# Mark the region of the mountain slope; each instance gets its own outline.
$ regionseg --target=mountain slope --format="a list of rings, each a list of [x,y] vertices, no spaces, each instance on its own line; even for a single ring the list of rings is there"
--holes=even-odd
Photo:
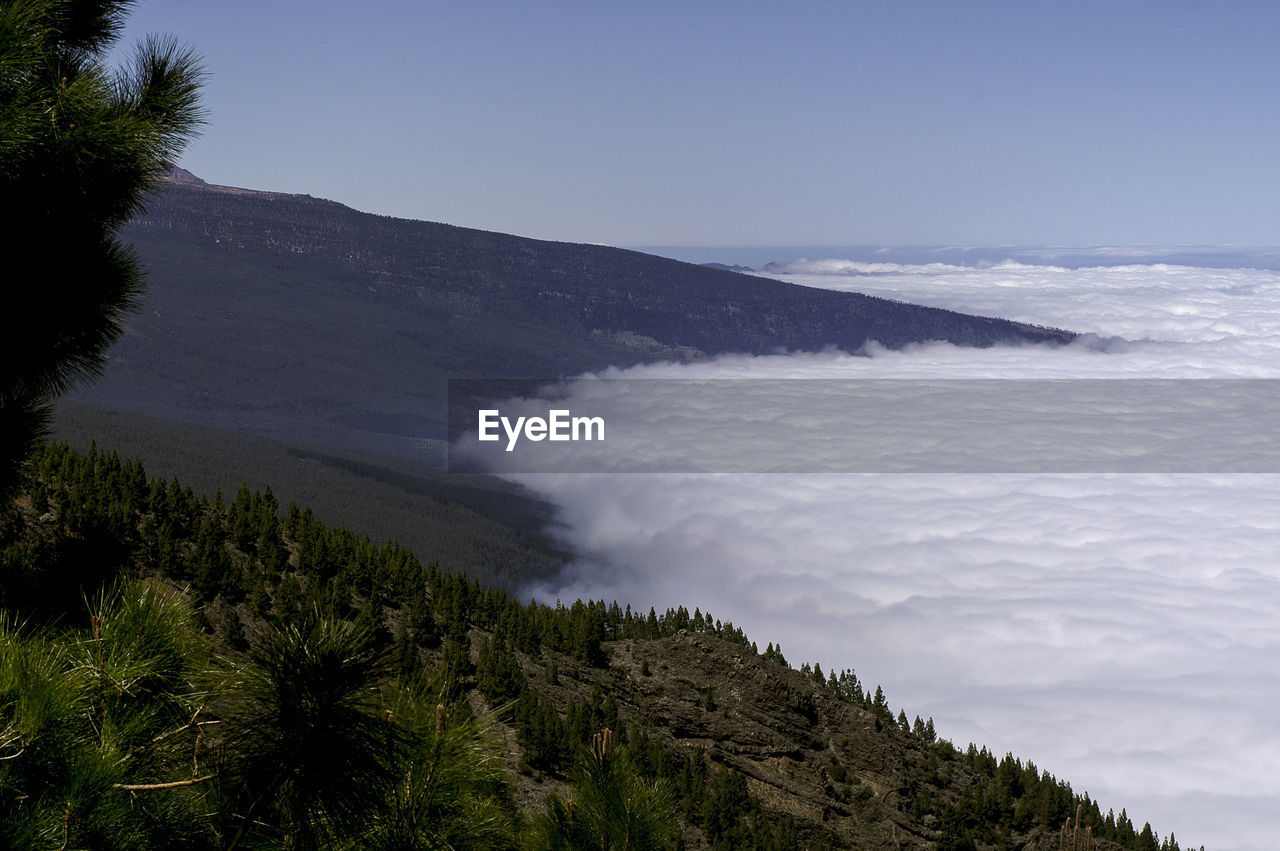
[[[193,671],[209,665],[237,673],[226,687],[245,679],[246,651],[272,627],[304,625],[316,610],[361,632],[383,681],[362,710],[381,725],[395,724],[392,681],[437,676],[431,688],[436,730],[469,707],[490,708],[526,815],[540,807],[548,790],[565,788],[576,753],[601,728],[613,729],[645,776],[663,780],[676,795],[685,848],[1061,848],[1057,835],[1069,818],[1093,832],[1093,849],[1178,850],[1171,836],[1163,847],[1149,824],[1138,830],[1123,809],[1118,816],[1033,764],[972,746],[962,750],[935,735],[932,723],[894,715],[880,687],[865,689],[851,670],[825,676],[816,668],[791,669],[772,644],[762,653],[739,629],[695,608],[643,614],[600,601],[531,605],[419,560],[401,546],[378,547],[291,505],[284,513],[272,495],[241,490],[230,503],[208,501],[175,480],[148,479],[142,465],[97,451],[82,456],[53,445],[33,458],[31,487],[0,516],[0,605],[6,609],[0,650],[58,639],[91,647],[133,633],[93,614],[102,586],[129,579],[172,601],[183,596],[199,610],[192,622],[203,634],[175,649],[162,625],[142,633],[133,653],[110,662],[146,665],[155,653],[168,674],[182,653]],[[70,802],[114,796],[129,821],[145,821],[159,833],[174,829],[155,817],[159,805],[190,794],[190,817],[169,820],[193,836],[151,847],[225,847],[226,824],[240,824],[248,799],[236,800],[235,762],[222,759],[239,741],[222,733],[244,710],[244,702],[197,695],[167,734],[145,738],[112,764],[128,765],[136,780],[65,786],[50,748],[76,745],[68,723],[33,725],[5,742],[7,767],[22,794],[0,795],[0,823],[35,806],[52,815],[62,837],[85,829]],[[60,670],[102,693],[124,685],[114,666],[85,681],[82,657],[70,653]],[[9,667],[9,687],[32,674],[12,652],[0,657]],[[128,696],[145,711],[161,689],[139,688]],[[20,636],[31,644],[14,645],[15,624],[43,625]],[[384,725],[364,744],[374,747],[392,735]],[[254,822],[268,845],[272,821]],[[30,701],[13,701],[14,710],[31,713]]]
[[[375,216],[312,197],[212,186],[180,172],[127,230],[151,274],[145,308],[130,320],[104,378],[77,398],[143,413],[344,448],[413,454],[422,450],[418,440],[443,435],[445,382],[450,377],[560,376],[659,359],[690,359],[729,352],[762,353],[835,347],[854,351],[872,339],[892,347],[933,339],[980,347],[1003,341],[1066,342],[1072,334],[859,295],[806,288],[614,248],[542,241],[445,225]]]
[[[229,500],[243,484],[258,490],[270,488],[282,506],[292,502],[309,507],[323,522],[346,527],[377,542],[395,540],[414,551],[425,561],[438,561],[483,583],[513,592],[527,583],[554,578],[570,557],[552,537],[555,510],[518,486],[493,477],[446,472],[404,459],[326,449],[67,401],[59,404],[53,426],[53,437],[85,452],[94,446],[109,447],[127,457],[145,457],[149,471],[166,480],[178,478],[205,494],[221,493]]]

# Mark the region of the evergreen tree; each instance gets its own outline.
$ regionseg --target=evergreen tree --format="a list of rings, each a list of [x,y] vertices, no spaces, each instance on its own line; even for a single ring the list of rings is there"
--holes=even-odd
[[[311,848],[512,847],[515,813],[502,745],[468,709],[474,687],[510,705],[522,773],[564,776],[572,747],[603,727],[617,731],[637,762],[632,772],[606,736],[578,770],[578,786],[539,818],[534,847],[644,847],[642,823],[665,810],[655,780],[676,791],[685,832],[700,831],[712,850],[757,848],[827,847],[820,833],[757,802],[720,746],[687,748],[649,725],[635,697],[688,674],[663,663],[655,681],[627,683],[625,660],[665,659],[663,642],[640,644],[648,622],[600,600],[552,606],[521,603],[390,546],[379,547],[294,509],[274,526],[277,509],[269,492],[236,497],[241,509],[209,503],[173,481],[148,483],[140,466],[95,449],[84,455],[50,445],[32,457],[44,518],[19,542],[0,549],[0,848]],[[878,848],[890,809],[918,824],[934,816],[929,835],[940,848],[1019,847],[1070,822],[1122,847],[1178,851],[1174,835],[1162,842],[1149,824],[1139,832],[1123,810],[1117,818],[1034,765],[971,744],[964,752],[937,738],[933,722],[899,712],[896,723],[914,736],[886,739],[904,754],[895,801],[887,807],[845,766],[861,748],[846,737],[829,740],[830,756],[811,765],[835,811],[851,805],[857,839]],[[877,730],[895,723],[882,689],[866,692],[850,669],[828,674],[814,665],[812,685],[782,671],[787,713],[800,713],[818,733],[825,723],[812,696],[819,682],[837,697],[874,710]],[[638,644],[607,646],[618,665],[604,672],[582,663],[582,647],[622,638]],[[286,553],[317,552],[277,573],[259,558],[265,542],[276,538]],[[719,697],[751,711],[751,700],[692,681],[711,710]],[[173,576],[159,578],[161,538],[179,555]],[[203,587],[207,617],[173,587]],[[673,608],[658,622],[659,638],[689,616]],[[251,517],[240,549],[232,515]],[[718,626],[730,644],[750,646],[739,630]],[[418,630],[432,633],[440,652],[424,653]],[[436,681],[420,687],[429,662],[437,664]],[[139,571],[147,582],[110,584]],[[76,572],[77,560],[100,572]],[[665,847],[682,846],[672,831]],[[700,611],[705,630],[716,623]],[[230,562],[230,578],[215,567]]]
[[[392,766],[395,776],[383,803],[373,811],[371,831],[349,847],[373,849],[450,848],[509,848],[514,844],[514,804],[511,781],[502,752],[500,739],[490,731],[491,717],[475,718],[464,702],[450,709],[431,697],[440,694],[441,682],[418,682],[398,689],[385,718],[388,725],[394,723],[404,734],[404,745],[396,750]]]
[[[129,0],[3,0],[0,4],[0,254],[6,262],[5,314],[26,333],[0,336],[0,491],[13,487],[19,465],[43,433],[51,399],[101,370],[105,350],[122,333],[121,314],[134,306],[142,289],[138,259],[116,238],[120,228],[139,211],[146,196],[200,125],[198,90],[201,73],[196,55],[171,39],[151,38],[139,44],[129,68],[110,72],[103,63],[122,32]]]
[[[702,830],[714,847],[743,847],[745,838],[740,825],[741,816],[753,808],[749,796],[745,776],[739,772],[719,768],[714,773],[707,796],[703,802],[701,817]]]
[[[0,791],[0,848],[197,849],[207,845],[213,757],[198,747],[203,732],[199,712],[204,695],[202,637],[195,628],[185,598],[138,583],[98,594],[85,627],[70,634],[23,634],[0,617]]]
[[[232,768],[240,798],[239,814],[225,826],[233,847],[238,847],[247,834],[272,829],[276,840],[298,848],[322,847],[342,836],[356,835],[385,801],[394,776],[394,758],[401,744],[397,729],[380,715],[373,688],[384,669],[369,632],[356,629],[351,623],[331,620],[309,609],[298,621],[287,626],[265,628],[253,642],[246,686],[247,706],[234,714],[234,728],[228,737],[237,763]]]
[[[577,851],[608,851],[612,849],[636,851],[665,848],[674,835],[676,826],[676,810],[665,784],[649,784],[640,780],[624,749],[615,747],[611,730],[593,736],[592,747],[580,757],[573,786],[567,799],[555,793],[548,796],[544,810],[538,814],[527,840],[527,847],[541,849],[573,849]]]

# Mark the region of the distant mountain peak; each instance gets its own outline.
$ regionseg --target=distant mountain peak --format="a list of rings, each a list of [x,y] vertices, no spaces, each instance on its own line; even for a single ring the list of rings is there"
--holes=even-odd
[[[209,183],[188,170],[174,166],[166,173],[164,180],[169,186],[234,195],[256,196],[272,200],[283,198],[297,199],[310,202],[319,202],[325,204],[335,204],[339,203],[316,198],[310,195],[250,189]]]
[[[170,183],[197,186],[209,186],[206,182],[191,172],[180,167],[173,166],[166,174],[164,179]]]
[[[756,271],[754,268],[735,264],[731,265],[715,262],[709,262],[700,264],[704,267],[724,271],[729,271],[741,273],[752,273]]]

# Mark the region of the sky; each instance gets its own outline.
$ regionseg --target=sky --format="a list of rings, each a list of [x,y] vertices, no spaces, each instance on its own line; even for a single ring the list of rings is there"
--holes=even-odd
[[[630,246],[912,244],[1280,244],[1280,52],[1274,50],[1280,7],[1270,2],[810,2],[806,3],[410,2],[140,0],[125,37],[167,32],[193,45],[206,57],[208,125],[180,163],[210,182],[328,197],[366,211],[560,240]]]

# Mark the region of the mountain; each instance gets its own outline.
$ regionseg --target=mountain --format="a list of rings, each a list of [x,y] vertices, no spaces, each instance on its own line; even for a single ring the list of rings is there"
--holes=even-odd
[[[61,426],[143,455],[158,479],[109,452],[48,447],[33,461],[31,487],[0,516],[0,601],[45,631],[9,637],[0,664],[39,656],[41,676],[68,698],[62,725],[23,723],[43,735],[3,755],[24,794],[0,799],[0,822],[16,814],[67,844],[95,845],[90,806],[154,833],[151,847],[219,847],[246,830],[255,848],[288,844],[312,813],[238,765],[251,763],[256,691],[273,636],[294,635],[306,657],[325,635],[359,638],[358,654],[330,654],[344,663],[367,658],[369,678],[355,681],[343,729],[373,730],[369,754],[464,729],[473,711],[488,719],[503,778],[478,778],[472,791],[517,822],[536,818],[549,792],[571,790],[583,746],[604,728],[627,746],[639,774],[675,792],[679,848],[1053,847],[1068,817],[1095,830],[1096,848],[1149,848],[1149,836],[1029,763],[937,739],[931,723],[894,713],[880,689],[865,688],[852,673],[791,668],[771,643],[762,653],[738,628],[686,607],[645,615],[597,601],[533,605],[502,592],[504,572],[554,569],[561,554],[536,534],[551,518],[512,488],[423,470],[423,439],[440,433],[446,377],[559,375],[662,358],[927,340],[1067,342],[1072,334],[858,296],[809,289],[616,249],[548,242],[363,214],[325,200],[212,186],[178,174],[129,233],[151,272],[151,289],[102,381],[64,409]],[[393,791],[431,772],[406,759],[373,809],[350,813],[351,832],[390,825],[419,799]],[[327,500],[330,517],[422,525],[425,551],[327,525],[312,499]],[[164,686],[130,690],[115,668],[82,664],[86,651],[121,666],[163,665]],[[124,615],[157,599],[168,614],[131,645]],[[195,689],[211,665],[223,673],[230,693],[207,698]],[[85,778],[74,769],[111,754],[111,770]],[[273,491],[229,487],[246,468]],[[295,507],[277,475],[309,498]],[[105,707],[134,725],[101,725]]]
[[[425,561],[438,561],[489,586],[514,591],[529,583],[556,577],[571,557],[550,532],[555,528],[554,508],[518,486],[495,477],[443,471],[405,459],[318,447],[64,400],[58,407],[52,437],[84,452],[103,446],[125,457],[145,458],[148,470],[166,480],[180,480],[206,495],[220,493],[229,499],[243,484],[254,490],[271,490],[281,507],[295,503],[313,512],[323,522],[352,529],[376,542],[395,541],[417,553]]]
[[[0,795],[0,842],[16,848],[53,845],[23,840],[37,833],[75,847],[223,848],[232,832],[246,832],[251,847],[297,847],[289,838],[328,815],[324,798],[297,793],[251,770],[255,750],[270,747],[280,760],[268,774],[343,784],[350,770],[393,750],[405,756],[363,776],[372,786],[363,806],[330,826],[332,847],[393,848],[444,846],[389,834],[391,825],[447,826],[447,814],[462,810],[462,826],[474,826],[475,802],[505,827],[506,841],[456,842],[448,847],[513,847],[519,820],[536,820],[550,792],[574,794],[587,782],[573,772],[592,736],[604,730],[627,749],[636,773],[669,789],[676,812],[654,817],[636,800],[638,819],[659,818],[676,829],[679,842],[646,847],[781,849],[806,848],[1071,849],[1177,851],[1178,843],[1107,809],[1029,762],[938,738],[932,722],[894,710],[880,687],[861,683],[852,670],[793,669],[771,643],[762,652],[741,630],[696,608],[643,613],[600,601],[531,605],[420,560],[400,546],[377,546],[264,493],[241,489],[231,501],[207,500],[175,480],[149,479],[141,464],[96,450],[84,455],[51,445],[32,458],[30,487],[0,515],[0,602],[0,691],[13,722],[1,745],[10,795]],[[477,710],[492,750],[458,749]],[[437,764],[447,793],[436,805],[416,777],[434,778]],[[282,688],[262,691],[263,677]]]
[[[731,265],[713,262],[700,264],[704,267],[713,269],[743,273],[752,273],[756,271],[754,268],[735,264]]]
[[[131,317],[103,378],[76,398],[124,410],[326,446],[418,456],[424,439],[443,437],[447,378],[556,377],[661,359],[696,359],[728,352],[763,353],[836,347],[853,352],[872,339],[892,348],[931,339],[981,347],[1004,341],[1061,343],[1073,338],[1070,333],[864,296],[809,288],[610,247],[543,241],[446,225],[371,215],[319,198],[209,185],[187,172],[177,172],[123,236],[134,243],[150,275],[143,310]]]

